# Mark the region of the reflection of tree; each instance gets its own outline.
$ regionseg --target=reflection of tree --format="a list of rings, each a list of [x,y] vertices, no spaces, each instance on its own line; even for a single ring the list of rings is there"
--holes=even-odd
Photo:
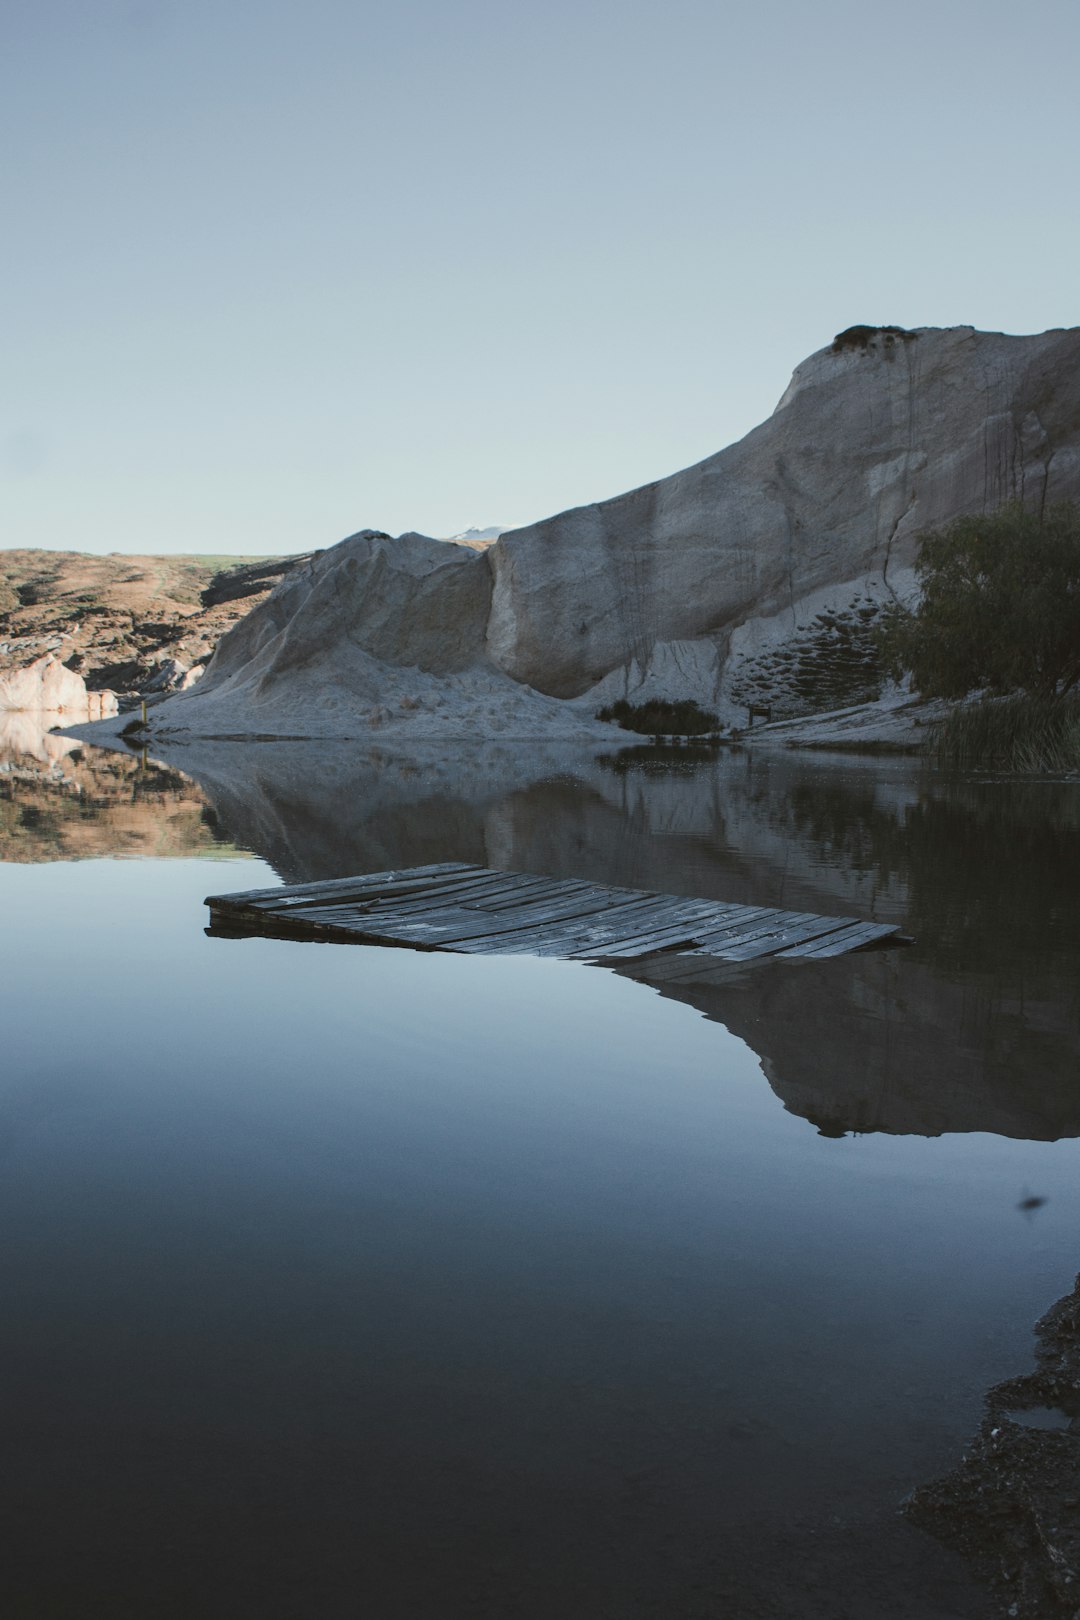
[[[1076,876],[1080,873],[1080,788],[1067,784],[948,779],[928,774],[909,801],[899,807],[880,802],[873,782],[823,775],[796,778],[785,792],[770,794],[767,812],[821,861],[874,875],[881,884],[898,879],[907,889],[907,919],[922,948],[941,967],[998,969],[1004,963],[1049,961],[1064,949],[1080,952],[1080,910]]]
[[[922,800],[909,819],[911,916],[914,927],[932,943],[942,965],[996,968],[1004,957],[1017,963],[1055,960],[1063,948],[1080,949],[1080,909],[1076,892],[1080,863],[1080,790],[1063,784],[956,784],[947,798],[938,792]]]

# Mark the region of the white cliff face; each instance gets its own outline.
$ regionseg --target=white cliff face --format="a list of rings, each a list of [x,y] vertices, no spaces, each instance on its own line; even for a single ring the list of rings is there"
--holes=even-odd
[[[93,721],[116,714],[118,701],[112,692],[89,692],[81,676],[65,666],[59,658],[48,654],[28,664],[0,671],[0,711],[26,712],[40,715],[61,716],[70,723]]]
[[[198,686],[153,710],[153,725],[206,734],[226,730],[352,737],[371,727],[422,735],[589,735],[596,706],[613,698],[695,697],[730,720],[758,701],[791,715],[864,700],[873,679],[873,624],[883,602],[911,596],[919,532],[1015,498],[1032,507],[1080,496],[1080,328],[1015,338],[965,327],[907,332],[861,328],[801,364],[772,416],[743,440],[696,466],[623,495],[504,534],[483,554],[411,534],[397,540],[365,530],[294,571],[222,641]]]
[[[151,711],[152,728],[205,735],[252,734],[331,737],[395,736],[596,735],[604,731],[590,716],[568,714],[565,706],[518,683],[491,663],[484,647],[492,578],[483,553],[411,533],[396,539],[375,531],[364,531],[311,558],[223,638],[199,683]]]
[[[726,664],[731,633],[751,620],[797,625],[801,602],[825,591],[841,606],[859,593],[878,600],[899,582],[909,588],[918,532],[965,513],[987,510],[1015,497],[1032,504],[1080,495],[1080,330],[1014,337],[958,328],[871,337],[865,346],[819,351],[799,367],[772,417],[737,444],[671,478],[502,536],[488,555],[495,579],[487,645],[495,662],[522,681],[563,697],[576,696],[631,662],[648,672],[659,646],[706,638]]]

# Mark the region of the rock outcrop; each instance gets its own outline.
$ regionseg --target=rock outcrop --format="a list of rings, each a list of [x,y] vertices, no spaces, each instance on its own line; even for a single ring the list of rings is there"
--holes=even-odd
[[[314,557],[287,578],[220,643],[199,685],[152,710],[151,729],[188,731],[203,735],[370,736],[373,732],[412,735],[596,735],[605,730],[589,717],[512,679],[489,659],[484,645],[491,600],[491,574],[483,553],[412,533],[396,539],[377,531],[365,531]]]
[[[64,665],[58,657],[47,654],[26,665],[0,671],[0,711],[30,712],[37,715],[54,715],[72,723],[95,721],[117,714],[117,698],[110,690],[89,692],[81,676]]]
[[[879,690],[872,628],[884,602],[910,595],[919,532],[1015,498],[1030,506],[1080,496],[1080,328],[1018,338],[969,328],[904,330],[853,328],[800,366],[772,416],[743,440],[696,466],[624,495],[503,534],[486,553],[470,553],[412,534],[397,540],[366,530],[299,567],[221,643],[196,691],[175,697],[155,712],[154,725],[195,733],[252,732],[356,736],[372,726],[414,735],[580,733],[591,731],[596,707],[615,698],[696,698],[730,721],[764,700],[782,717],[864,702]]]

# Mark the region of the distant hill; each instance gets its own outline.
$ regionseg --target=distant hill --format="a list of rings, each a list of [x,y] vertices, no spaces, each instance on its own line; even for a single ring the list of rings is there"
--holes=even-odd
[[[257,559],[219,555],[136,556],[113,554],[105,556],[38,550],[0,550],[0,671],[21,667],[51,652],[81,676],[90,690],[140,691],[159,678],[168,664],[164,684],[178,684],[185,672],[205,664],[219,638],[304,557]]]
[[[490,526],[483,528],[471,527],[457,534],[445,538],[453,542],[481,549],[492,543],[507,531],[501,526]]]

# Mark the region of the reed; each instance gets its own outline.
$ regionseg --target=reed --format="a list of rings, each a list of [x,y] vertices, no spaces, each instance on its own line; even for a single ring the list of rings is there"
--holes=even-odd
[[[1080,693],[1060,697],[1046,698],[1024,695],[988,700],[959,708],[936,728],[933,746],[939,764],[978,769],[995,769],[1022,774],[1080,772]]]

